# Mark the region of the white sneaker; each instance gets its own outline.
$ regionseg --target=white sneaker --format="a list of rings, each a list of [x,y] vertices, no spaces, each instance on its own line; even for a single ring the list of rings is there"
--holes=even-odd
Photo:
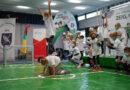
[[[101,56],[104,56],[104,54],[101,54]]]

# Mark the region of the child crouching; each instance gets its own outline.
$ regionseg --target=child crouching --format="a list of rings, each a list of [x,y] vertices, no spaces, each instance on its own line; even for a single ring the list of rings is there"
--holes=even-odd
[[[122,62],[123,62],[123,66],[125,70],[127,75],[130,75],[130,47],[125,47],[124,52],[124,56]]]

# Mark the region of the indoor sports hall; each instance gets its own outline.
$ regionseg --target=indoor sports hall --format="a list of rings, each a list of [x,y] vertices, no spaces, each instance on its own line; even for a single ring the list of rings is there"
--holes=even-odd
[[[129,90],[130,88],[130,0],[0,0],[0,90]]]

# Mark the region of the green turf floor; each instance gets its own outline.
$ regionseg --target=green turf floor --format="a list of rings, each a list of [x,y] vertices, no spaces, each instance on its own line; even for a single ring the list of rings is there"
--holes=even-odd
[[[110,69],[102,68],[100,72],[94,71],[94,72],[89,69],[86,67],[82,67],[79,69],[74,68],[73,64],[67,63],[62,63],[62,66],[70,70],[72,74],[68,75],[64,75],[52,77],[48,77],[40,78],[38,76],[39,74],[42,70],[42,66],[38,65],[40,64],[33,65],[29,64],[10,66],[5,66],[7,67],[0,66],[0,90],[130,90],[130,76],[123,74],[125,72],[118,73],[120,74],[114,73],[114,69]]]

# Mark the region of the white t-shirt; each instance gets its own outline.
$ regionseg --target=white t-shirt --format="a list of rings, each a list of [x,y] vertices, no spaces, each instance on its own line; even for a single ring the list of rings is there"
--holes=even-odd
[[[120,28],[117,30],[115,30],[119,33],[123,35],[119,38],[122,39],[126,39],[127,38],[127,34],[125,29],[124,28]]]
[[[102,27],[101,33],[103,38],[108,38],[109,36],[108,28],[106,27],[107,28]]]
[[[125,55],[123,58],[123,63],[125,63],[130,64],[130,56],[126,57]]]
[[[87,48],[85,52],[88,52],[86,53],[87,57],[93,58],[91,57],[93,57],[92,54],[92,48]]]
[[[98,34],[97,38],[101,41],[105,40],[104,39],[104,33],[101,27],[99,29],[98,27],[96,34]]]
[[[90,40],[89,43],[91,44],[92,50],[92,56],[100,55],[101,53],[100,46],[98,46],[98,41],[97,43],[98,39],[96,37],[94,40]]]
[[[55,35],[54,27],[53,22],[52,16],[47,17],[49,18],[45,17],[43,17],[44,23],[45,21],[46,32],[46,36],[48,39],[51,35]]]
[[[48,66],[52,67],[52,65],[55,65],[55,68],[59,63],[60,65],[61,61],[59,57],[55,56],[48,56],[46,57],[48,61]]]
[[[69,41],[65,39],[63,40],[64,50],[69,50],[70,45],[69,47]]]
[[[121,56],[123,56],[124,52],[124,48],[125,46],[123,42],[122,42],[117,38],[114,42],[113,44],[115,45],[113,46],[116,50],[116,55]]]
[[[69,44],[69,51],[73,50],[72,49],[72,41],[70,40],[68,44]]]
[[[80,51],[83,51],[84,47],[83,49],[83,39],[77,39],[76,43],[77,41],[77,49],[78,47]]]
[[[79,60],[81,56],[80,50],[76,47],[75,46],[72,50],[73,57],[71,58],[74,59],[78,59]],[[77,54],[79,55],[74,55]]]

